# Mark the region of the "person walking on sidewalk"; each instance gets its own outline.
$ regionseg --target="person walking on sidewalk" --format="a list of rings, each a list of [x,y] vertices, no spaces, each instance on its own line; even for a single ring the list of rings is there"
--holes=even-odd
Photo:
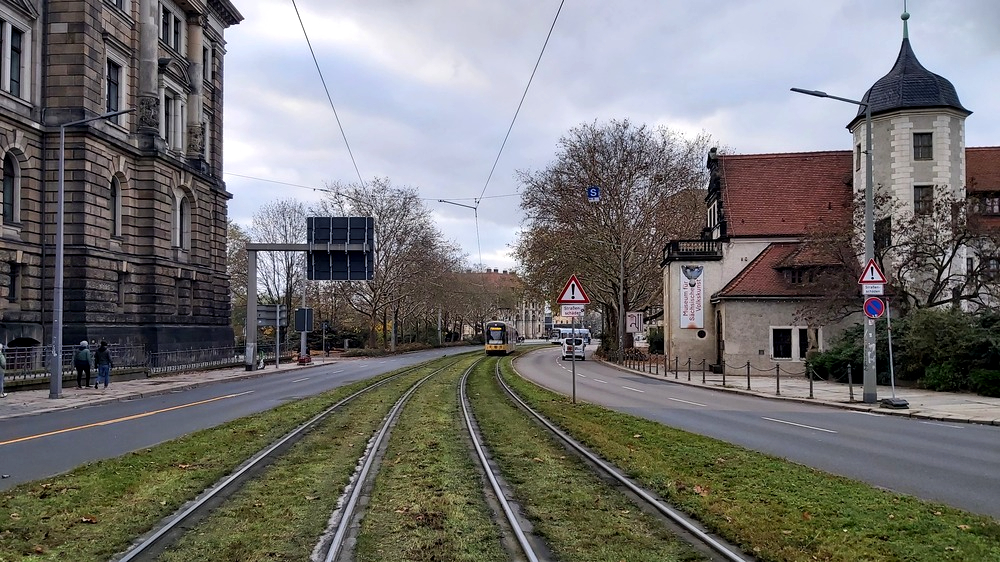
[[[110,351],[107,346],[107,342],[102,340],[99,347],[94,354],[94,361],[97,368],[97,380],[95,384],[95,389],[97,389],[99,384],[103,381],[103,386],[106,390],[110,381],[110,374],[113,364]]]
[[[82,340],[74,356],[74,366],[77,371],[77,388],[82,388],[83,375],[86,374],[86,387],[89,387],[91,363],[92,363],[92,353],[89,348],[89,344],[86,340]]]
[[[4,391],[4,381],[6,365],[6,359],[3,351],[5,347],[3,344],[0,344],[0,398],[4,398],[7,395]]]

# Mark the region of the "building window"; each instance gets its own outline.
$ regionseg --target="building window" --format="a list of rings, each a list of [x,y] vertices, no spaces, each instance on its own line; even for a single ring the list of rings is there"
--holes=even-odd
[[[109,113],[119,111],[121,107],[122,81],[122,66],[114,61],[108,59],[106,63],[106,112]],[[117,124],[120,116],[116,116],[108,119]]]
[[[160,40],[176,52],[183,52],[183,35],[184,29],[181,18],[179,17],[180,11],[166,4],[161,4],[160,35]]]
[[[771,334],[772,338],[772,358],[777,359],[792,359],[792,328],[772,328]]]
[[[2,48],[0,68],[0,88],[9,93],[21,99],[29,99],[29,89],[23,80],[30,62],[30,28],[23,22],[12,23],[6,11],[0,8],[0,48]]]
[[[120,10],[124,10],[125,8],[125,0],[106,0],[106,2],[112,5]]]
[[[121,237],[121,190],[119,181],[116,177],[112,177],[110,187],[109,208],[111,219],[111,224],[110,233],[112,237]]]
[[[932,133],[913,133],[913,156],[914,160],[931,160],[933,156],[932,139]]]
[[[923,186],[914,186],[913,190],[914,210],[914,215],[930,215],[933,211],[933,186],[927,185]]]
[[[11,153],[7,153],[3,159],[2,177],[3,187],[2,216],[4,224],[14,223],[19,221],[19,207],[20,181],[19,168],[14,157]]]
[[[876,221],[874,228],[874,234],[873,239],[875,252],[880,253],[889,248],[892,244],[892,221],[891,216]]]
[[[784,276],[787,283],[795,285],[800,285],[806,283],[811,283],[815,281],[815,273],[812,269],[800,268],[789,268],[784,270]]]
[[[856,144],[855,157],[855,169],[860,171],[861,167],[861,160],[862,152],[860,143]]]
[[[1000,257],[994,256],[982,258],[982,275],[985,280],[994,281],[1000,280]]]
[[[186,106],[185,97],[173,88],[163,90],[161,101],[162,118],[161,123],[161,134],[169,149],[179,151],[184,150],[184,126]]]
[[[982,215],[1000,215],[1000,194],[991,194],[980,197],[979,201],[978,210]]]
[[[190,250],[191,242],[191,212],[189,199],[183,195],[179,195],[175,197],[174,222],[174,246],[184,250]]]

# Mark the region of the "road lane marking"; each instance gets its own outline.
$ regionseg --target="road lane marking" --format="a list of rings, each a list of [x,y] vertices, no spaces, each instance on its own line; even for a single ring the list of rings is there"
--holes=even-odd
[[[644,393],[645,391],[626,386],[623,386],[622,388],[636,392],[640,393]]]
[[[291,381],[293,383],[301,382],[304,381],[309,380],[309,377],[305,377],[307,378],[302,378]]]
[[[708,407],[707,405],[695,402],[679,399],[667,397],[668,400],[679,402],[687,404],[694,405],[702,407]]]
[[[924,421],[919,422],[921,423],[936,426],[949,428],[954,429],[961,429],[964,427],[960,426],[948,425],[946,424],[930,422]]]
[[[344,369],[339,369],[341,370],[336,370],[332,371],[332,374],[336,374],[344,372]]]
[[[607,382],[599,379],[594,378],[593,380],[596,382],[598,382],[604,384],[608,384]]]
[[[162,409],[89,424],[62,429],[35,435],[28,436],[5,441],[0,441],[0,446],[12,444],[85,429],[109,425],[159,414],[230,398],[238,397],[244,395],[253,393],[255,391],[248,391],[244,392],[232,394]]]
[[[762,419],[770,421],[794,426],[818,431],[836,434],[838,433],[837,431],[800,424],[788,421],[781,420],[767,417],[762,417]]]

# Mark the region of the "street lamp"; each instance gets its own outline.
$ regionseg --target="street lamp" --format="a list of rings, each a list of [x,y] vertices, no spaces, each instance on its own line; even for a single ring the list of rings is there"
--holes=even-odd
[[[874,258],[873,237],[874,210],[873,195],[873,169],[871,107],[869,103],[835,96],[822,91],[791,88],[793,92],[824,98],[828,98],[864,107],[866,127],[866,171],[864,233],[864,240],[865,262],[867,263]],[[863,403],[877,403],[876,368],[876,342],[875,323],[874,319],[866,318],[864,326],[864,360]]]
[[[63,286],[64,272],[63,268],[64,254],[64,176],[65,154],[65,128],[84,124],[94,121],[105,119],[132,112],[134,108],[106,113],[60,125],[56,230],[55,267],[55,273],[53,299],[53,311],[52,334],[53,341],[51,365],[50,390],[49,398],[61,398],[62,390],[62,358],[63,302]]]

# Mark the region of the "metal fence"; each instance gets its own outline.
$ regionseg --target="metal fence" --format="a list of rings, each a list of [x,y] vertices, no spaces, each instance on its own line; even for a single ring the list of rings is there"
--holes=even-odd
[[[173,372],[243,366],[245,362],[245,346],[236,346],[177,350],[151,353],[143,345],[110,345],[113,364],[112,374],[143,371],[148,375]],[[41,383],[50,379],[49,361],[51,357],[51,346],[36,346],[31,348],[5,347],[3,351],[7,362],[4,378],[5,384]],[[61,353],[61,362],[63,377],[75,375],[73,360],[79,346],[64,346]],[[258,344],[258,361],[273,363],[275,355],[275,344]],[[294,352],[283,347],[282,360],[289,358]],[[95,351],[97,346],[91,346],[91,352]]]

